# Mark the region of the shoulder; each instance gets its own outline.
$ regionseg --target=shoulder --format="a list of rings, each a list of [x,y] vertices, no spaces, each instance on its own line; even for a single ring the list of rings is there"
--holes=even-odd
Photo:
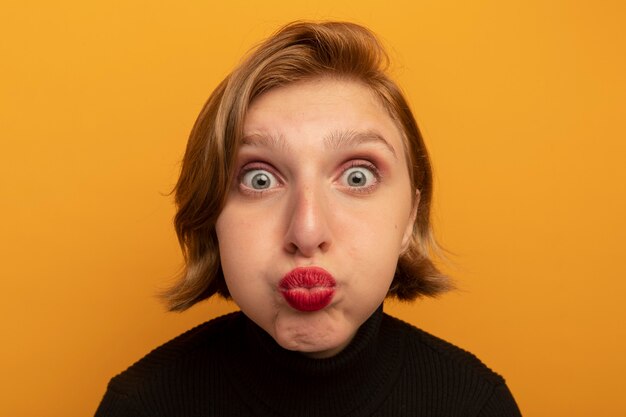
[[[195,374],[201,369],[209,369],[213,363],[218,361],[214,354],[218,352],[219,344],[224,343],[228,340],[228,336],[244,325],[243,315],[238,311],[212,320],[197,326],[169,341],[153,350],[110,381],[108,389],[121,393],[129,393],[150,385],[158,384],[158,381],[165,380],[177,375],[186,375],[190,377]],[[195,371],[189,373],[190,369]]]
[[[397,318],[385,314],[385,321],[404,335],[407,349],[407,360],[417,366],[427,363],[433,369],[440,368],[439,371],[462,373],[478,378],[489,384],[497,385],[504,384],[504,378],[492,370],[473,354],[457,346]]]
[[[473,416],[490,417],[520,417],[519,409],[502,376],[493,371],[473,354],[414,326],[385,314],[385,326],[392,328],[404,339],[404,364],[399,389],[405,394],[410,391],[410,398],[419,398],[419,406],[428,410],[428,415],[461,415]],[[445,402],[438,401],[442,398],[446,398]]]

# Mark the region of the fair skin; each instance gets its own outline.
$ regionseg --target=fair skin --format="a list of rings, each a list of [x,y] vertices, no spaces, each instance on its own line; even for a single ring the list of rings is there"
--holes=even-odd
[[[394,275],[398,258],[409,242],[419,198],[413,198],[401,134],[393,120],[368,88],[356,82],[325,78],[292,84],[266,92],[251,103],[244,125],[244,137],[237,156],[235,179],[225,206],[216,224],[222,268],[230,294],[245,314],[274,338],[280,346],[317,358],[332,357],[347,346],[359,328],[384,300]],[[280,282],[289,272],[307,267],[326,271],[334,280],[330,301],[309,311],[302,311],[290,304],[281,292]]]

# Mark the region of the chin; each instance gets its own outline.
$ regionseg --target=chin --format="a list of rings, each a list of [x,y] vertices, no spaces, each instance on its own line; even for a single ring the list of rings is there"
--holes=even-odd
[[[324,358],[334,356],[346,347],[350,342],[356,333],[356,329],[352,330],[347,328],[340,329],[336,328],[329,329],[307,328],[305,326],[289,327],[284,328],[277,326],[272,336],[279,345],[285,349],[299,352],[307,356],[315,358]]]
[[[284,345],[277,341],[283,348],[301,353],[302,355],[313,358],[318,359],[326,358],[334,356],[340,352],[349,344],[349,340],[339,344],[322,345],[318,343],[314,343],[310,344],[299,341],[295,343]]]
[[[345,345],[337,346],[329,349],[312,351],[300,351],[301,354],[308,357],[316,359],[322,359],[332,357],[338,354],[344,349]]]

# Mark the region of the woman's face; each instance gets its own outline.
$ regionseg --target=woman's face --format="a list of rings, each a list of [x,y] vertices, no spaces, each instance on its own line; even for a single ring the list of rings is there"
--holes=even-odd
[[[415,213],[408,171],[400,131],[369,88],[355,82],[326,79],[318,79],[269,90],[252,102],[244,124],[244,137],[237,156],[235,181],[216,225],[222,268],[230,294],[245,314],[268,333],[284,348],[302,352],[313,357],[329,357],[341,351],[351,340],[360,326],[372,314],[385,298],[394,274],[399,256],[410,240]]]

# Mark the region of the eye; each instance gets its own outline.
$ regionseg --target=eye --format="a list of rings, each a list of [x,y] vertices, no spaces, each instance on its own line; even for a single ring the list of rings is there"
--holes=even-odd
[[[266,190],[278,186],[278,181],[274,175],[266,170],[260,169],[253,169],[246,172],[241,178],[241,184],[247,188],[260,191]]]
[[[342,183],[347,186],[353,188],[367,188],[373,186],[378,182],[378,177],[374,167],[357,165],[349,168],[344,171],[341,178]]]

